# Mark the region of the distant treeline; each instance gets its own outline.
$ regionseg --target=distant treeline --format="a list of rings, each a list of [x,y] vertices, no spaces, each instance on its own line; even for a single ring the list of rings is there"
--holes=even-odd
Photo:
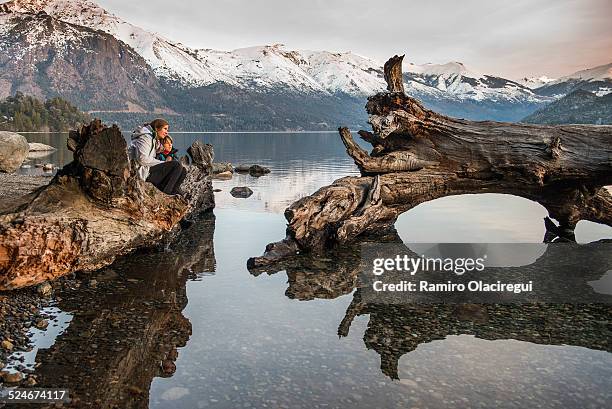
[[[175,131],[282,131],[305,130],[335,130],[340,126],[347,126],[352,128],[365,127],[368,116],[364,109],[366,99],[346,96],[322,96],[301,94],[265,93],[247,92],[221,84],[214,84],[210,86],[191,89],[169,89],[165,95],[165,101],[177,114],[165,114],[122,112],[97,112],[92,114],[107,124],[116,123],[124,131],[131,131],[137,125],[150,121],[156,117],[161,117],[169,120],[171,129]]]
[[[26,96],[18,91],[14,97],[9,97],[4,100],[0,101],[0,130],[15,131],[43,131],[60,132],[75,129],[79,125],[88,123],[91,119],[89,115],[81,111],[69,102],[59,97],[49,99],[44,102],[32,96]]]

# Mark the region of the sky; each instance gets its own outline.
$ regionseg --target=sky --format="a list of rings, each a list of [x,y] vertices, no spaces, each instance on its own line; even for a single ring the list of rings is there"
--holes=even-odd
[[[384,62],[393,54],[406,54],[405,60],[416,64],[458,61],[475,71],[515,79],[527,76],[559,77],[580,70],[612,62],[612,0],[431,0],[427,1],[303,0],[179,0],[171,2],[164,0],[94,0],[102,7],[131,23],[191,47],[227,50],[258,45],[282,43],[289,49],[325,50],[335,52],[349,51]]]

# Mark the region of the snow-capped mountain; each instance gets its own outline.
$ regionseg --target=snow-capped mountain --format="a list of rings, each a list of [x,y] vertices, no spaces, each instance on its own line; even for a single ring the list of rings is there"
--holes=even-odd
[[[545,85],[554,81],[557,79],[546,77],[548,76],[544,75],[539,77],[524,77],[516,81],[518,83],[531,89],[535,89]]]
[[[205,86],[219,82],[243,88],[250,88],[254,87],[271,90],[281,88],[303,92],[325,93],[340,90],[346,83],[346,90],[352,93],[366,95],[374,91],[373,82],[381,83],[382,78],[373,81],[371,73],[367,71],[371,64],[380,67],[378,63],[350,53],[336,54],[307,52],[303,55],[283,49],[280,45],[254,47],[235,50],[230,52],[207,49],[193,49],[137,27],[108,12],[89,0],[14,0],[0,5],[0,11],[24,13],[38,13],[42,11],[59,20],[106,32],[127,44],[143,57],[159,77],[179,83],[184,86]],[[365,71],[353,70],[348,76],[338,79],[319,71],[316,67],[329,68],[330,64],[339,69],[350,67],[365,67]],[[329,54],[332,58],[327,61],[321,55]],[[321,79],[322,83],[317,82],[316,77]]]
[[[224,126],[239,127],[254,121],[260,126],[271,127],[283,124],[292,129],[320,125],[335,128],[343,117],[355,123],[366,119],[363,109],[365,97],[386,89],[381,62],[349,52],[336,53],[325,51],[292,50],[280,44],[258,46],[228,51],[192,48],[130,24],[89,0],[14,0],[0,4],[0,51],[6,51],[4,59],[0,55],[0,96],[33,90],[36,96],[64,95],[85,109],[94,111],[165,112],[188,113],[211,116],[205,124],[223,122]],[[518,120],[553,100],[559,90],[545,91],[546,86],[532,90],[536,82],[526,80],[522,83],[473,71],[459,62],[418,65],[404,61],[406,93],[422,100],[425,105],[448,115],[473,119]],[[571,81],[591,83],[606,73],[591,72]],[[130,56],[121,60],[119,71],[113,65],[112,54],[105,49],[108,41],[115,55]],[[251,116],[247,123],[236,118],[248,111]],[[86,45],[76,41],[82,32],[83,38],[92,38]],[[95,87],[106,90],[102,104]],[[565,87],[560,80],[548,83]],[[113,101],[113,89],[121,90]],[[257,119],[268,114],[272,119]],[[105,75],[108,69],[113,75]]]
[[[612,63],[603,65],[588,69],[578,71],[574,73],[567,76],[562,77],[550,84],[559,83],[565,81],[569,79],[577,79],[585,81],[590,81],[592,82],[597,81],[608,80],[612,79]]]
[[[309,93],[343,93],[355,96],[368,96],[385,89],[381,63],[349,52],[335,53],[324,51],[301,51],[289,50],[281,45],[261,46],[228,51],[205,49],[193,49],[137,27],[108,12],[89,0],[14,0],[1,4],[1,10],[23,13],[38,13],[43,11],[56,19],[108,33],[127,44],[143,57],[159,77],[190,87],[205,86],[220,82],[245,89],[276,90],[280,89]],[[511,81],[470,71],[460,63],[450,63],[442,65],[427,64],[419,65],[410,64],[404,72],[408,73],[407,93],[436,95],[437,90],[444,92],[446,97],[479,101],[490,99],[494,102],[505,101],[529,101],[540,100],[529,89]]]
[[[142,111],[159,109],[168,111],[158,91],[160,85],[158,79],[144,60],[128,46],[108,34],[64,22],[43,14],[0,13],[0,98],[4,98],[18,91],[41,98],[63,96],[81,107],[104,109]]]
[[[536,89],[535,92],[541,95],[548,96],[553,96],[558,98],[577,90],[583,90],[591,92],[598,96],[602,96],[607,94],[612,93],[612,63],[603,65],[588,69],[582,70],[560,78]]]
[[[404,69],[408,89],[414,89],[418,92],[427,91],[427,88],[419,87],[418,84],[433,88],[460,99],[479,101],[489,100],[495,102],[505,101],[510,102],[541,102],[542,98],[535,94],[528,88],[516,82],[502,78],[476,72],[469,69],[459,62],[452,62],[445,64],[431,64],[417,65],[409,63]]]

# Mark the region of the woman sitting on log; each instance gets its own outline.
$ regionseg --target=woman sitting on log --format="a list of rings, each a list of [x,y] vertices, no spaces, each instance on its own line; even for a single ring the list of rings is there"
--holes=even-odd
[[[132,133],[130,151],[130,157],[137,170],[141,179],[149,182],[165,193],[170,195],[179,194],[179,188],[186,175],[186,171],[179,161],[161,161],[155,158],[157,154],[162,148],[162,142],[168,135],[169,123],[163,119],[156,119],[150,123],[138,128]]]

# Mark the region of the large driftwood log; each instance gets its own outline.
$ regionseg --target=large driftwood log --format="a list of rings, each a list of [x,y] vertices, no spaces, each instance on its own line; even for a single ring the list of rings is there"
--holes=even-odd
[[[291,205],[285,213],[288,224],[286,240],[268,246],[263,258],[250,259],[250,266],[265,264],[294,252],[307,251],[321,252],[335,243],[347,243],[363,233],[391,226],[400,214],[421,203],[445,196],[472,193],[506,193],[531,199],[543,205],[560,224],[560,230],[570,235],[578,221],[585,220],[612,225],[612,196],[604,186],[612,184],[612,126],[593,126],[583,125],[549,126],[484,121],[478,122],[447,117],[427,109],[417,100],[404,94],[401,86],[401,58],[396,56],[385,64],[385,77],[390,91],[370,97],[366,106],[373,132],[360,131],[359,135],[374,147],[369,154],[356,144],[347,128],[339,128],[341,140],[363,176],[342,178]]]
[[[39,283],[79,270],[94,270],[109,264],[119,255],[126,254],[138,248],[156,244],[163,235],[174,229],[180,221],[194,212],[214,208],[214,199],[209,171],[211,162],[202,162],[202,158],[212,159],[212,147],[196,142],[190,149],[193,160],[182,188],[186,194],[182,196],[168,196],[149,183],[141,181],[130,163],[126,142],[118,127],[105,127],[98,120],[69,134],[68,146],[74,153],[74,161],[64,167],[49,184],[15,202],[0,207],[0,290],[14,289]]]

